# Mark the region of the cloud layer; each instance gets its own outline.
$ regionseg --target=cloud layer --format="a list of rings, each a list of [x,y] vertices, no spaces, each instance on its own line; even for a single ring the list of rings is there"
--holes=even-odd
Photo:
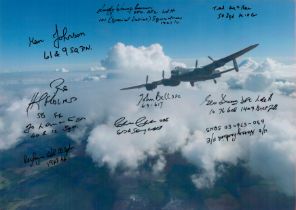
[[[162,46],[159,44],[153,44],[147,47],[143,46],[137,48],[131,45],[126,45],[122,43],[118,43],[112,47],[108,54],[106,58],[101,61],[102,66],[107,69],[115,69],[129,71],[156,71],[169,70],[170,66],[171,59],[164,54]]]
[[[265,59],[263,62],[259,63],[250,58],[243,60],[240,64],[240,69],[243,74],[238,77],[231,77],[227,82],[231,90],[232,89],[246,89],[252,91],[273,91],[279,94],[295,97],[296,85],[296,73],[295,71],[296,65],[288,65],[280,63],[270,58]]]
[[[126,76],[114,78],[110,76],[103,80],[99,74],[94,78],[89,76],[89,72],[76,74],[72,71],[63,75],[66,81],[70,84],[69,88],[79,99],[76,104],[59,109],[68,113],[75,113],[87,118],[86,124],[77,131],[69,136],[78,141],[87,138],[87,153],[91,156],[95,163],[101,165],[105,164],[113,171],[119,168],[134,172],[148,159],[152,157],[157,160],[151,166],[152,173],[160,173],[166,166],[166,154],[172,154],[178,151],[190,162],[202,169],[200,173],[193,174],[191,178],[194,184],[199,188],[212,186],[217,178],[223,174],[223,168],[217,168],[217,163],[224,162],[236,165],[239,159],[246,160],[251,171],[274,180],[280,189],[287,193],[292,193],[294,189],[290,183],[294,183],[294,169],[296,157],[294,152],[296,135],[295,106],[295,82],[291,65],[280,64],[270,59],[260,63],[250,59],[244,60],[240,66],[241,70],[239,73],[233,72],[223,75],[216,85],[211,81],[202,82],[199,87],[192,87],[183,84],[177,87],[160,87],[155,91],[149,93],[151,97],[156,94],[156,91],[174,93],[178,93],[183,97],[179,100],[165,102],[162,109],[156,108],[142,109],[137,104],[141,93],[147,94],[147,90],[119,91],[128,83],[135,85],[143,80],[145,74],[152,74],[156,71],[168,70],[173,66],[184,64],[174,62],[171,58],[165,55],[160,44],[156,44],[146,47],[136,47],[117,43],[109,52],[107,56],[101,63],[106,75],[113,70]],[[200,104],[208,94],[219,97],[221,93],[226,93],[233,98],[241,98],[241,96],[249,96],[268,95],[271,91],[275,92],[273,102],[279,104],[279,111],[267,113],[249,113],[218,115],[209,115],[209,108]],[[0,104],[0,149],[6,149],[16,144],[22,136],[21,132],[25,125],[24,108],[28,101],[20,98],[29,98],[32,91],[31,86],[26,86],[29,90],[19,98],[9,97],[4,92],[0,95],[5,103]],[[207,134],[205,130],[209,126],[255,120],[265,118],[268,133],[263,136],[241,137],[234,142],[219,142],[211,145],[206,143]],[[130,135],[131,134],[117,135],[114,121],[123,115],[133,121],[142,116],[146,116],[150,119],[156,119],[169,117],[169,121],[159,132]],[[87,128],[91,128],[90,133],[86,132]],[[49,83],[45,79],[43,85]]]
[[[0,150],[7,149],[16,145],[21,139],[24,135],[23,131],[25,127],[29,121],[27,118],[26,113],[24,107],[28,104],[29,100],[26,98],[22,99],[16,96],[5,93],[1,91],[0,94]]]

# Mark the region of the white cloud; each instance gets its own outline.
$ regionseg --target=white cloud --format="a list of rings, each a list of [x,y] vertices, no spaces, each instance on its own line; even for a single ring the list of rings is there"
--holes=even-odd
[[[295,82],[291,82],[284,80],[278,80],[274,82],[273,85],[272,89],[277,90],[280,94],[293,97],[295,98],[296,96],[296,86]]]
[[[170,66],[172,67],[169,69],[174,69],[175,67],[179,67],[186,68],[186,64],[185,64],[181,62],[172,61]]]
[[[5,97],[6,101],[5,103],[0,104],[0,150],[7,149],[15,145],[20,141],[22,136],[24,136],[24,135],[23,131],[28,122],[26,114],[25,109],[29,101],[26,99],[18,99],[7,95],[3,97]]]
[[[56,72],[68,73],[69,71],[69,69],[67,69],[63,67],[64,68],[58,68],[57,67]]]
[[[270,58],[266,58],[261,64],[257,64],[257,67],[255,64],[256,64],[253,60],[254,64],[253,69],[255,70],[253,71],[260,72],[273,71],[280,68],[284,67],[285,66],[280,63]]]
[[[273,81],[273,80],[269,75],[261,73],[257,73],[255,74],[250,74],[246,79],[244,84],[244,88],[248,90],[255,91],[263,91],[270,87]]]
[[[101,66],[91,66],[90,69],[92,71],[104,71],[107,69],[105,67]]]
[[[250,142],[249,157],[249,164],[253,172],[272,179],[272,180],[276,180],[275,184],[282,190],[290,195],[293,194],[295,189],[290,185],[295,182],[295,168],[296,156],[295,151],[296,145],[295,138],[296,140],[295,121],[295,116],[294,112],[285,111],[281,113],[278,113],[276,117],[272,118],[268,125],[268,130],[269,134],[255,141],[254,140]],[[290,101],[286,101],[282,97],[283,103],[289,102],[293,104],[294,100]],[[289,107],[292,111],[291,104],[287,107],[282,107],[282,110]],[[290,114],[292,116],[286,116]]]
[[[200,174],[196,174],[191,177],[194,183],[198,188],[211,187],[214,183],[217,177],[219,177],[222,172],[215,169],[217,161],[221,162],[225,162],[233,164],[236,164],[238,158],[242,156],[243,152],[243,148],[241,146],[238,142],[232,142],[228,144],[221,144],[220,142],[216,144],[210,145],[206,143],[206,137],[203,131],[202,127],[196,127],[193,135],[189,137],[189,141],[182,149],[182,153],[189,161],[202,168],[203,172]],[[230,119],[226,119],[227,122]],[[226,122],[221,120],[220,122]]]
[[[240,64],[240,75],[237,75],[228,79],[227,83],[230,89],[245,89],[253,91],[263,91],[267,90],[272,91],[285,95],[295,97],[295,91],[296,73],[295,71],[296,65],[286,65],[278,62],[270,58],[266,58],[263,62],[259,63],[250,58],[243,60]]]
[[[253,69],[257,69],[259,65],[256,61],[251,58],[246,58],[248,59],[244,59],[241,63],[240,61],[239,68]]]
[[[156,173],[165,167],[165,160],[162,151],[164,148],[167,152],[172,153],[176,152],[180,147],[186,143],[186,137],[189,130],[184,126],[179,126],[179,129],[176,129],[176,124],[177,119],[173,120],[173,117],[171,117],[172,122],[167,125],[164,125],[163,129],[157,132],[142,134],[136,134],[132,135],[128,134],[116,135],[116,129],[113,125],[114,121],[122,114],[119,113],[128,113],[128,118],[135,121],[137,118],[145,115],[154,120],[159,118],[159,113],[152,113],[148,114],[145,110],[134,109],[132,103],[125,104],[117,103],[117,108],[121,111],[115,110],[108,113],[109,119],[104,123],[97,126],[92,131],[88,139],[87,151],[92,156],[94,160],[100,164],[107,164],[113,172],[118,167],[123,167],[129,170],[137,170],[137,167],[143,163],[148,157],[158,157],[157,161],[152,166],[152,170]],[[116,96],[119,101],[124,98]],[[128,100],[127,96],[124,96],[125,100]]]
[[[159,158],[158,158],[156,163],[153,165],[152,170],[154,174],[158,174],[159,172],[163,171],[164,167],[165,169],[166,163],[166,158],[165,160],[164,156],[159,156]]]
[[[153,44],[147,47],[142,46],[140,47],[135,47],[131,45],[126,45],[122,43],[117,43],[108,53],[107,57],[100,62],[102,66],[107,69],[112,69],[128,71],[156,71],[169,70],[170,66],[171,59],[164,54],[162,46],[159,44]]]
[[[108,77],[104,74],[100,75],[88,75],[83,78],[82,81],[100,81],[101,79],[105,79]]]

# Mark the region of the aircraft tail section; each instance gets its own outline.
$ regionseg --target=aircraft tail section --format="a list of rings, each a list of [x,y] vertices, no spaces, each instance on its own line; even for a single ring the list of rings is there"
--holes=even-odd
[[[234,60],[233,58],[233,65],[236,72],[240,71],[239,70],[238,65],[235,58]]]

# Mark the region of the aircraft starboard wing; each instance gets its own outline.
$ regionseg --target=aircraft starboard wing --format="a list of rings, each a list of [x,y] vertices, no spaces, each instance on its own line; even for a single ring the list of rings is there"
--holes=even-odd
[[[244,49],[230,55],[220,59],[215,62],[218,62],[224,63],[223,65],[242,55],[253,49],[259,45],[260,44],[255,44],[250,46],[246,48],[244,48]]]
[[[204,68],[214,70],[216,68],[218,68],[225,65],[227,63],[231,61],[244,54],[258,46],[260,44],[254,44],[237,52],[223,58],[216,60],[213,61],[213,63],[211,63],[203,67]]]

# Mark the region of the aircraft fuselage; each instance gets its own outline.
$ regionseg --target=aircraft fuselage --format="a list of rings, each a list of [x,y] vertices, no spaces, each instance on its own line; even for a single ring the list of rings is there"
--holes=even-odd
[[[188,72],[187,70],[185,74],[181,73],[177,75],[171,75],[171,78],[168,80],[175,81],[176,84],[178,81],[182,82],[192,82],[203,81],[217,78],[221,77],[221,76],[218,71],[201,68],[195,68],[193,69],[188,69]],[[168,84],[166,84],[169,86],[172,86]],[[165,82],[164,85],[166,86]]]

